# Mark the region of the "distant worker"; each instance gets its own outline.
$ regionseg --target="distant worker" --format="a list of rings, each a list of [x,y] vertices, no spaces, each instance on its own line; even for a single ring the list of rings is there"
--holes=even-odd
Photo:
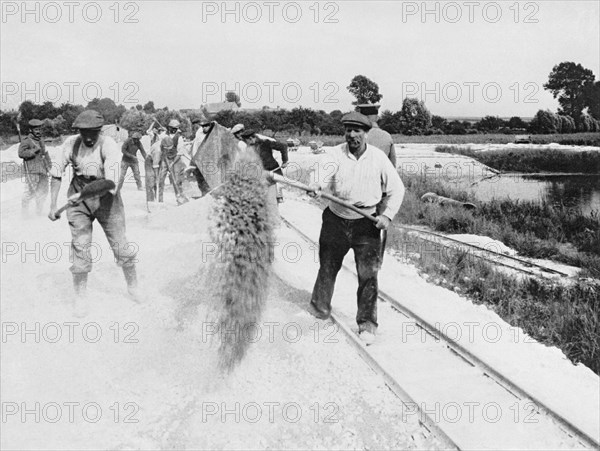
[[[242,132],[241,136],[249,149],[253,149],[257,154],[262,162],[263,168],[267,171],[274,171],[276,174],[283,175],[282,169],[288,166],[288,149],[287,145],[272,139],[263,139],[253,130],[249,129]],[[282,192],[278,190],[276,183],[272,182],[269,186],[268,201],[275,201],[275,211],[277,211],[277,203],[283,202]],[[281,154],[282,163],[280,165],[275,159],[273,155],[273,150],[278,150]]]
[[[358,275],[357,308],[356,320],[360,339],[367,345],[374,343],[377,326],[378,273],[382,260],[382,247],[381,230],[387,229],[401,206],[405,191],[404,186],[396,170],[381,151],[366,142],[367,133],[371,128],[371,123],[367,117],[355,111],[343,116],[341,120],[345,130],[345,143],[335,147],[325,154],[325,160],[321,160],[319,168],[311,174],[312,195],[318,195],[324,188],[339,198],[359,208],[365,213],[376,218],[376,223],[351,210],[333,202],[323,211],[319,243],[319,253],[320,267],[312,293],[310,304],[311,313],[321,319],[328,319],[331,313],[331,303],[336,279],[344,258],[349,250],[353,250]],[[376,207],[381,201],[384,191],[389,197],[382,213],[376,213]]]
[[[18,156],[23,159],[23,171],[25,182],[25,188],[22,199],[22,213],[25,218],[29,213],[29,204],[31,200],[35,200],[36,204],[36,211],[38,215],[42,214],[45,200],[48,194],[49,178],[49,173],[52,163],[42,138],[42,133],[41,129],[43,122],[37,119],[33,119],[28,122],[30,132],[23,140],[20,144],[18,150]]]
[[[205,196],[211,189],[202,173],[194,161],[196,153],[202,143],[210,133],[214,126],[214,122],[204,119],[200,119],[196,121],[198,123],[199,127],[196,132],[194,141],[192,147],[191,157],[189,165],[185,170],[187,172],[191,172],[194,176],[202,196]]]
[[[147,202],[153,202],[158,199],[158,188],[157,183],[159,179],[159,171],[161,159],[161,149],[160,134],[164,134],[164,129],[155,129],[154,124],[147,130],[147,134],[150,138],[151,145],[150,147],[150,151],[145,160],[145,176],[146,196]]]
[[[117,191],[120,191],[123,185],[126,175],[128,169],[131,167],[138,190],[142,191],[143,189],[137,156],[138,149],[145,161],[147,157],[147,155],[141,141],[142,134],[138,132],[134,132],[131,137],[127,138],[122,145],[122,157],[120,170],[120,174]]]
[[[241,135],[245,128],[243,124],[236,124],[233,128],[232,126],[231,132],[233,135],[238,141],[238,147],[242,152],[246,150],[247,146],[243,139]]]
[[[129,295],[139,303],[136,268],[136,246],[128,242],[125,232],[125,217],[124,208],[119,192],[109,192],[100,197],[92,198],[67,208],[67,216],[72,238],[71,246],[72,264],[71,269],[76,296],[75,303],[76,315],[83,316],[87,310],[86,292],[88,275],[92,268],[93,259],[89,249],[92,244],[92,227],[95,219],[99,222],[113,251],[116,262],[122,268],[127,284]],[[64,171],[69,164],[73,166],[73,176],[67,193],[68,197],[80,192],[90,182],[100,179],[116,180],[118,167],[121,157],[119,146],[112,138],[100,135],[104,120],[102,115],[94,110],[85,110],[73,121],[73,128],[79,129],[79,134],[68,138],[64,143],[59,160],[51,167],[51,203],[49,217],[53,222],[61,217],[57,214],[57,201]]]
[[[167,124],[167,133],[161,139],[161,162],[159,172],[159,186],[158,201],[163,203],[163,196],[165,180],[168,172],[170,181],[173,186],[175,193],[177,204],[181,205],[189,201],[183,191],[183,178],[186,165],[184,161],[181,161],[181,156],[185,154],[184,141],[180,131],[180,121],[173,119]],[[166,141],[167,137],[170,140]]]
[[[358,112],[368,117],[371,122],[372,127],[368,134],[367,143],[372,145],[382,150],[390,160],[395,169],[396,167],[396,154],[393,139],[389,133],[378,127],[378,112],[381,105],[375,104],[362,104],[357,106]]]

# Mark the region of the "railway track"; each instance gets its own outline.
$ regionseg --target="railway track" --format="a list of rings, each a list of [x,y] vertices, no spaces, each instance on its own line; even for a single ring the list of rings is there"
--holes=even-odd
[[[573,448],[596,449],[600,446],[597,440],[493,367],[467,349],[434,324],[428,322],[392,296],[379,289],[380,308],[385,307],[395,315],[394,321],[403,329],[405,324],[414,324],[427,338],[416,342],[403,339],[390,343],[391,335],[385,336],[387,349],[393,344],[394,350],[379,351],[380,342],[368,348],[356,337],[353,315],[337,311],[335,297],[332,319],[374,371],[381,375],[390,389],[410,408],[417,411],[422,424],[442,440],[448,448],[461,449],[503,449],[512,448],[543,449],[557,444],[543,445],[536,441],[553,434],[563,437],[560,447]],[[457,426],[435,410],[433,398],[445,402],[444,406],[460,403],[459,399],[473,400],[468,396],[461,398],[467,384],[471,393],[479,393],[479,398],[507,409],[524,410],[534,424],[518,424],[514,417],[511,421],[503,421],[497,429],[485,422]],[[314,249],[318,244],[291,220],[283,217],[284,223]],[[429,389],[410,388],[415,372],[431,379]],[[412,374],[390,362],[389,355],[395,355],[397,360],[416,363]],[[354,269],[344,264],[342,271],[356,275]],[[414,355],[426,355],[430,361],[423,361],[423,357],[413,360]],[[499,442],[485,437],[491,433]],[[421,396],[431,398],[430,402],[422,401]],[[424,373],[428,367],[434,376]],[[503,439],[507,444],[505,448],[500,444]],[[388,314],[385,321],[391,321]],[[418,364],[424,369],[421,373]],[[480,430],[488,430],[485,434]]]
[[[485,261],[533,276],[552,277],[552,276],[571,277],[569,274],[517,257],[500,253],[477,245],[455,239],[442,234],[414,227],[397,224],[393,224],[397,228],[418,234],[419,239],[437,244],[441,244],[448,243],[448,246],[460,249],[461,247],[473,250],[468,254]],[[515,266],[512,262],[522,266]]]

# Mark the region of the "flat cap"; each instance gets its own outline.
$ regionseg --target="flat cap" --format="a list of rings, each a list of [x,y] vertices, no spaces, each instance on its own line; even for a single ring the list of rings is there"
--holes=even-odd
[[[244,139],[251,137],[256,135],[256,134],[255,130],[251,129],[246,129],[248,130],[244,130],[241,134],[241,137]]]
[[[180,123],[177,119],[173,119],[168,123],[168,127],[174,128],[178,128],[180,127]]]
[[[357,112],[352,112],[347,114],[342,117],[341,121],[344,126],[349,125],[359,126],[360,127],[367,131],[371,129],[372,125],[368,117],[364,115]]]
[[[40,127],[43,125],[43,121],[42,121],[38,119],[32,119],[28,121],[28,125],[33,128],[36,127]]]
[[[245,128],[243,124],[236,124],[233,128],[232,126],[231,132],[232,134],[236,134],[244,130]]]
[[[360,113],[367,116],[372,115],[377,115],[379,110],[380,106],[379,104],[359,104],[361,105],[357,105],[356,110]]]
[[[132,134],[132,138],[135,139],[141,139],[142,137],[141,133],[139,132],[135,132]]]
[[[200,124],[202,127],[211,125],[212,123],[212,121],[205,119],[201,121]]]
[[[77,116],[72,126],[73,128],[84,129],[100,129],[104,124],[104,119],[102,115],[98,112],[94,110],[85,110]]]

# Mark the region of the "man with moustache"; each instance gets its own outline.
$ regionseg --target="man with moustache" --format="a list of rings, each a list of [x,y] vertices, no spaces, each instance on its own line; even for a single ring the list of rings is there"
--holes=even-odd
[[[331,312],[331,302],[336,278],[348,250],[353,249],[358,273],[357,312],[356,318],[360,338],[368,345],[374,343],[377,326],[378,273],[382,260],[380,231],[388,228],[401,205],[405,190],[402,181],[386,155],[377,148],[367,143],[368,132],[371,128],[371,121],[361,113],[353,112],[341,117],[345,130],[345,143],[335,147],[326,154],[318,170],[311,174],[312,195],[318,196],[321,190],[326,189],[335,196],[361,209],[377,219],[376,223],[332,201],[323,213],[319,244],[320,267],[311,297],[310,306],[311,313],[321,319],[327,319]],[[383,193],[387,193],[387,201],[383,210],[377,214],[376,207],[381,201]]]
[[[120,195],[115,188],[101,197],[91,198],[67,208],[67,216],[72,237],[71,247],[72,255],[72,264],[71,269],[76,296],[75,301],[75,315],[84,316],[87,311],[87,303],[86,294],[88,275],[92,268],[90,249],[92,242],[92,225],[96,219],[103,229],[118,264],[122,268],[127,284],[129,295],[139,303],[136,269],[136,246],[128,242],[125,233],[125,216],[123,204]],[[51,203],[49,217],[53,222],[61,217],[57,213],[57,200],[61,185],[63,173],[68,165],[73,166],[73,175],[67,195],[71,196],[82,191],[85,186],[95,180],[106,179],[118,182],[121,156],[119,145],[110,137],[101,135],[101,128],[104,123],[103,115],[94,110],[85,110],[74,120],[73,127],[79,130],[79,134],[68,138],[65,142],[59,160],[51,167]]]

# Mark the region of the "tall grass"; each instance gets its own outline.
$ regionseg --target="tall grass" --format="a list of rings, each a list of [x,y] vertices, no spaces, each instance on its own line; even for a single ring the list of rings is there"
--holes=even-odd
[[[439,146],[434,149],[438,152],[464,155],[472,158],[488,166],[501,171],[509,171],[529,173],[542,172],[585,173],[600,174],[600,151],[585,151],[577,152],[548,149],[525,148],[500,150],[478,151],[463,147],[447,146]]]
[[[435,192],[441,195],[463,201],[474,201],[473,194],[445,185],[441,181],[419,176],[402,176],[407,192],[397,219],[401,223],[426,225],[435,230],[450,233],[464,233],[484,235],[500,241],[513,248],[522,255],[534,258],[552,259],[563,263],[582,267],[585,274],[600,279],[600,218],[597,212],[588,217],[580,211],[564,207],[556,207],[545,201],[536,202],[505,200],[494,200],[480,205],[478,209],[473,211],[451,206],[441,207],[436,204],[422,203],[420,197],[427,192]]]
[[[392,135],[394,142],[400,144],[407,143],[447,144],[454,144],[456,145],[474,143],[472,144],[507,144],[514,143],[515,139],[515,135],[499,134],[481,134],[459,135],[432,135],[426,136],[420,135],[410,136],[398,134]],[[544,144],[557,143],[565,145],[600,146],[600,133],[593,133],[588,133],[559,134],[537,135],[531,135],[531,140],[532,144]]]
[[[467,252],[453,248],[434,249],[427,243],[427,252],[414,253],[406,256],[423,272],[433,277],[433,282],[466,295],[475,302],[487,305],[512,326],[520,327],[529,335],[542,343],[555,346],[562,350],[573,363],[581,362],[592,369],[596,374],[600,374],[600,283],[596,280],[579,280],[569,285],[562,285],[554,282],[529,278],[518,278],[499,272],[488,263],[476,258],[472,258]],[[419,239],[398,228],[392,228],[389,237],[389,246],[400,252],[407,249],[413,250],[421,245]]]

